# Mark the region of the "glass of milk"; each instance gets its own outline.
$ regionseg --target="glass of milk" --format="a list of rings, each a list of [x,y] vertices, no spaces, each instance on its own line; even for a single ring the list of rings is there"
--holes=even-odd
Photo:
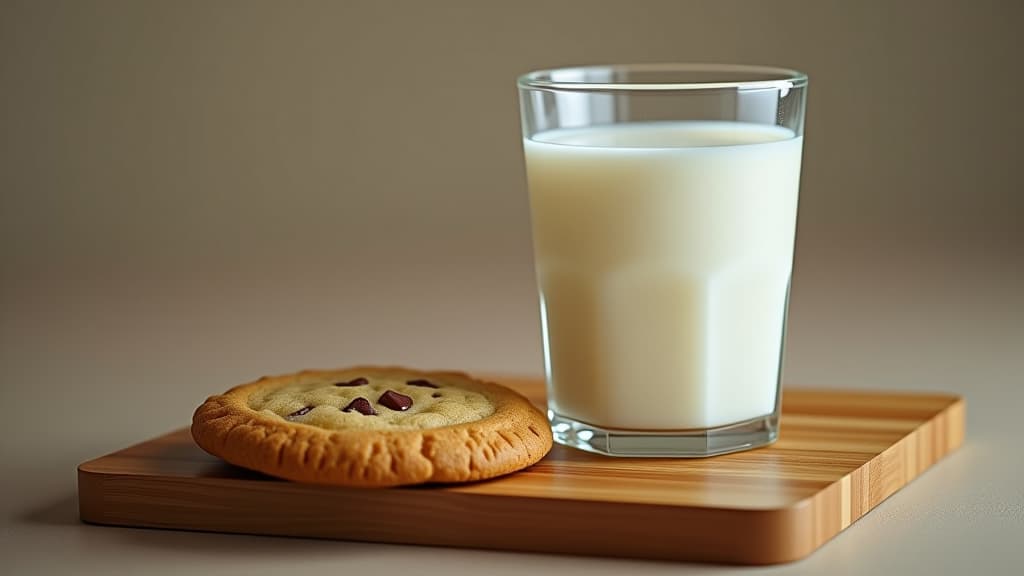
[[[796,226],[807,76],[792,70],[754,66],[673,64],[578,67],[531,72],[518,80],[541,312],[550,423],[558,443],[615,456],[708,456],[758,447],[776,441],[779,423],[781,371]]]

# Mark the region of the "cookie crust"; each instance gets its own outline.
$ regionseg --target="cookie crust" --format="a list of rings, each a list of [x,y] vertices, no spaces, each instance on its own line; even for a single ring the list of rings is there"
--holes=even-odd
[[[340,370],[305,371],[294,374],[263,378],[208,398],[195,412],[191,429],[193,438],[202,449],[235,465],[294,481],[344,486],[377,487],[430,483],[452,483],[487,479],[522,469],[539,461],[551,448],[552,438],[546,418],[524,397],[505,387],[457,372],[426,372],[397,367],[362,366]],[[379,377],[428,380],[482,394],[494,405],[493,413],[476,421],[433,428],[409,430],[333,430],[292,421],[250,407],[248,399],[255,394],[305,381],[322,380],[345,380],[358,377]]]

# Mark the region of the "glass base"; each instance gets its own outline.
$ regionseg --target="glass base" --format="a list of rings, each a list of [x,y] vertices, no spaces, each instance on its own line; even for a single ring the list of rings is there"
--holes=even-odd
[[[704,457],[724,454],[766,446],[776,441],[778,436],[778,414],[772,414],[741,422],[708,429],[656,431],[638,431],[603,428],[578,421],[548,410],[548,416],[555,442],[570,447],[610,456],[631,457]]]

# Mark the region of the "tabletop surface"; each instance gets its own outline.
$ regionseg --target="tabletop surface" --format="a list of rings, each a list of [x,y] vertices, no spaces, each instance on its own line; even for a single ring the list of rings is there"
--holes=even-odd
[[[0,553],[12,574],[58,573],[101,574],[120,572],[249,574],[266,573],[312,574],[324,571],[395,573],[409,568],[423,574],[520,573],[531,570],[569,574],[746,573],[813,574],[824,573],[964,574],[983,564],[994,573],[1010,573],[1024,538],[1024,463],[1020,447],[1019,412],[1024,405],[1020,374],[1022,345],[1020,294],[1024,294],[1024,278],[1019,268],[965,260],[950,268],[938,259],[933,267],[879,269],[890,279],[885,287],[857,281],[870,263],[848,270],[804,271],[794,284],[787,382],[822,386],[945,391],[963,395],[967,402],[967,436],[962,447],[808,558],[794,564],[758,569],[470,550],[102,527],[78,522],[74,470],[78,463],[181,426],[204,395],[262,372],[282,372],[299,365],[322,363],[325,352],[314,332],[283,346],[271,346],[259,332],[175,332],[172,319],[160,319],[166,331],[155,330],[152,317],[125,318],[75,330],[55,319],[43,324],[24,314],[5,325],[3,353],[8,380],[3,389],[3,405],[18,408],[0,422],[4,467]],[[526,373],[537,347],[535,325],[515,319],[530,312],[531,301],[503,312],[515,329],[501,336],[503,348],[465,355],[458,368]],[[463,325],[428,341],[398,341],[393,356],[406,363],[456,363],[474,321],[466,318]],[[371,342],[361,346],[352,338],[350,353],[339,355],[338,364],[387,360],[369,348],[381,344],[365,333]],[[293,334],[294,325],[272,327]],[[915,290],[924,282],[931,290]]]

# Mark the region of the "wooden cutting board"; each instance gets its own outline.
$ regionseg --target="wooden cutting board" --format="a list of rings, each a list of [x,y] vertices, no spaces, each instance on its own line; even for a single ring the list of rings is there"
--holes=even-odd
[[[342,489],[282,481],[230,466],[200,450],[183,429],[79,465],[80,515],[84,521],[98,524],[561,553],[750,564],[785,563],[808,555],[961,444],[964,436],[964,401],[959,397],[940,394],[902,394],[789,389],[785,390],[780,440],[770,447],[707,459],[608,458],[558,446],[533,468],[503,478],[466,485],[381,489]],[[499,379],[526,394],[540,406],[544,400],[543,384],[538,380]]]

